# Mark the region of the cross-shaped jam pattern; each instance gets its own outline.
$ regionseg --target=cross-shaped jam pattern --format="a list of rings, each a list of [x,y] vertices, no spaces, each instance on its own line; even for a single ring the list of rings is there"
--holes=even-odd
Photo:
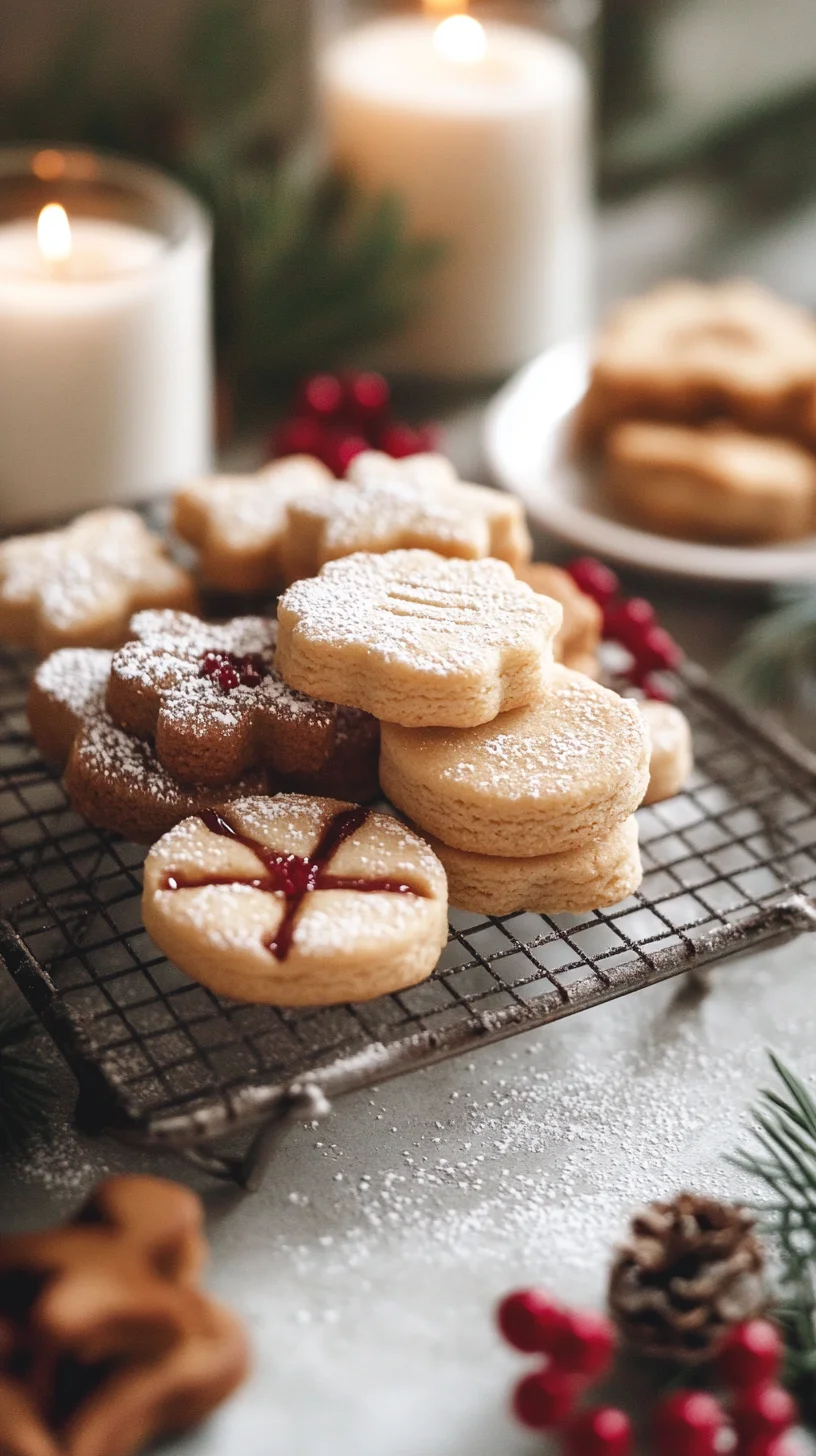
[[[239,686],[258,687],[269,672],[261,653],[248,653],[241,656],[229,651],[210,650],[201,655],[199,676],[213,679],[223,693],[229,693]]]
[[[343,890],[371,893],[413,894],[426,899],[426,893],[418,887],[396,879],[339,876],[328,873],[329,864],[342,845],[365,825],[371,811],[358,807],[340,811],[331,818],[311,856],[300,856],[271,849],[260,841],[238,831],[215,810],[204,811],[200,816],[202,823],[213,833],[231,840],[251,850],[267,871],[266,875],[248,879],[227,874],[192,878],[176,873],[167,876],[163,888],[172,891],[222,885],[242,885],[285,897],[286,910],[277,930],[264,939],[264,945],[277,960],[285,961],[291,948],[298,912],[308,895],[319,890]]]

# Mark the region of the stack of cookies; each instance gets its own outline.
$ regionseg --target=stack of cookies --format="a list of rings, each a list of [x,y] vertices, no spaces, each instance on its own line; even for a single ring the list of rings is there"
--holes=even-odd
[[[446,559],[428,551],[402,550],[378,555],[358,554],[328,563],[317,577],[299,581],[284,594],[279,606],[278,667],[285,681],[304,692],[363,709],[381,719],[380,779],[385,794],[428,839],[447,872],[450,900],[456,907],[486,913],[583,911],[617,903],[638,888],[641,877],[635,816],[649,782],[649,737],[636,704],[553,662],[553,642],[563,622],[560,604],[519,581],[505,562]]]
[[[816,530],[816,325],[809,316],[751,282],[736,281],[712,286],[674,281],[617,308],[597,340],[590,385],[580,412],[579,441],[603,453],[603,489],[611,503],[640,525],[675,537],[743,543],[801,538]]]

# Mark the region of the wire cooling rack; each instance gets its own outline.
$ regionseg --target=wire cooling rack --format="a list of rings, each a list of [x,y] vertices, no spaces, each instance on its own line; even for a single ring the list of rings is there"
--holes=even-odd
[[[175,1149],[212,1173],[252,1185],[287,1119],[322,1115],[328,1099],[580,1011],[710,963],[761,940],[816,928],[816,762],[793,742],[770,733],[712,689],[701,669],[689,664],[677,679],[677,697],[694,728],[697,768],[686,793],[639,814],[645,876],[641,892],[609,912],[549,917],[524,913],[500,919],[453,912],[448,946],[433,977],[422,986],[366,1004],[291,1010],[235,1004],[193,984],[162,957],[142,927],[140,910],[142,849],[90,827],[73,813],[57,776],[39,758],[27,732],[25,702],[30,661],[0,652],[0,955],[77,1075],[79,1124],[149,1146]],[[223,1139],[241,1132],[242,1151],[223,1153]]]

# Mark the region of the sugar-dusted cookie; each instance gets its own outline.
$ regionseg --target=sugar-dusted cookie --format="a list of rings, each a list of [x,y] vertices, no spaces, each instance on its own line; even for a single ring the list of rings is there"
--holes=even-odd
[[[605,488],[611,500],[638,523],[663,533],[694,539],[757,542],[792,539],[806,535],[816,528],[816,459],[801,447],[781,439],[761,437],[726,424],[693,427],[632,420],[617,426],[608,437]]]
[[[511,566],[495,560],[463,561],[420,551],[396,551],[381,555],[358,554],[326,565],[318,577],[298,582],[281,597],[278,613],[279,632],[277,664],[285,681],[299,689],[373,713],[378,718],[411,726],[444,725],[468,726],[488,721],[501,711],[527,703],[537,696],[552,658],[552,641],[562,622],[561,606],[516,580]]]
[[[120,1177],[103,1182],[85,1206],[64,1226],[0,1238],[0,1446],[4,1456],[128,1456],[199,1423],[240,1385],[248,1373],[249,1353],[246,1335],[234,1316],[211,1299],[200,1286],[200,1267],[206,1248],[202,1233],[203,1209],[196,1195],[172,1183],[148,1177]]]
[[[672,798],[686,786],[694,768],[693,743],[690,725],[684,714],[674,705],[656,701],[644,701],[639,703],[640,710],[647,727],[651,746],[650,779],[644,803],[648,805]]]
[[[201,578],[210,588],[237,593],[256,593],[278,588],[285,580],[280,551],[287,530],[289,505],[307,494],[313,499],[332,493],[333,478],[327,469],[312,457],[299,456],[277,461],[253,475],[217,476],[192,482],[178,490],[173,503],[173,526],[179,535],[199,550]]]
[[[635,417],[693,422],[720,414],[738,420],[750,429],[783,434],[799,425],[802,411],[816,384],[816,324],[809,316],[752,281],[737,280],[711,285],[685,281],[670,282],[616,307],[597,340],[590,387],[581,412],[581,433],[598,439],[614,422]]]
[[[564,615],[562,627],[554,641],[554,657],[558,663],[596,678],[599,672],[598,651],[601,639],[603,616],[597,603],[581,591],[567,572],[552,564],[534,563],[516,568],[517,577],[531,586],[536,593],[552,598],[561,604]]]
[[[261,769],[246,773],[229,786],[180,785],[158,761],[152,743],[125,732],[113,722],[104,705],[113,653],[91,649],[64,649],[48,657],[37,670],[30,685],[28,705],[29,724],[36,745],[44,756],[65,767],[65,786],[74,809],[97,826],[117,832],[139,843],[150,843],[182,819],[213,804],[268,789],[268,777]]]
[[[130,616],[143,607],[162,606],[196,610],[196,595],[189,575],[170,560],[160,539],[150,533],[135,512],[104,508],[79,517],[65,530],[9,539],[0,544],[0,639],[43,655],[58,648],[73,646],[113,647],[125,640]]]
[[[448,557],[475,559],[491,556],[517,566],[529,560],[532,548],[521,502],[507,493],[461,482],[453,466],[441,455],[418,455],[399,461],[377,452],[363,452],[350,465],[347,481],[330,491],[320,490],[291,502],[283,563],[288,581],[315,575],[325,562],[360,552],[382,553],[397,549],[427,549]]]
[[[363,1001],[417,984],[431,973],[447,940],[447,896],[444,870],[425,842],[393,818],[340,801],[305,796],[253,797],[185,821],[155,845],[144,867],[143,922],[158,946],[187,974],[219,994],[246,1001],[291,1006]]]
[[[567,912],[579,913],[617,905],[638,889],[643,879],[636,818],[630,817],[608,834],[568,851],[535,857],[502,857],[450,848],[431,835],[428,841],[445,869],[448,879],[450,905],[474,913],[502,916],[524,911],[550,915]]]
[[[388,798],[418,826],[453,847],[486,855],[530,858],[579,848],[592,838],[605,837],[640,806],[649,780],[649,739],[637,705],[578,673],[556,666],[534,704],[502,715],[491,723],[467,730],[436,728],[415,730],[383,723],[379,779]]]
[[[367,798],[376,791],[377,725],[362,713],[346,710],[338,733],[339,710],[333,703],[317,701],[285,685],[274,665],[278,631],[275,620],[258,617],[237,618],[223,625],[212,625],[183,613],[145,611],[131,621],[132,640],[113,657],[106,703],[113,720],[129,732],[154,738],[157,759],[178,781],[213,785],[229,783],[248,770],[261,767],[282,775],[314,774],[331,765],[343,776],[343,756],[369,754]]]

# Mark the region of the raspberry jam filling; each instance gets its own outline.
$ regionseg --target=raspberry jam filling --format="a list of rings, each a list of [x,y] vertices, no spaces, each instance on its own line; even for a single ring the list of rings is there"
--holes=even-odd
[[[269,675],[269,670],[260,654],[248,653],[241,656],[228,651],[209,650],[201,656],[199,675],[212,679],[220,690],[226,694],[232,691],[239,686],[256,687]]]
[[[343,843],[365,825],[370,812],[362,807],[340,811],[328,823],[315,850],[307,857],[282,853],[269,848],[261,842],[236,830],[215,809],[201,812],[200,819],[212,833],[232,840],[250,849],[268,873],[255,879],[237,878],[229,875],[188,878],[176,874],[168,875],[162,888],[172,891],[222,885],[243,885],[285,897],[286,907],[283,919],[275,932],[264,940],[265,946],[278,961],[285,961],[291,948],[298,912],[307,896],[317,890],[344,890],[372,893],[414,894],[421,898],[428,898],[417,886],[386,878],[343,877],[327,873],[330,862]]]

